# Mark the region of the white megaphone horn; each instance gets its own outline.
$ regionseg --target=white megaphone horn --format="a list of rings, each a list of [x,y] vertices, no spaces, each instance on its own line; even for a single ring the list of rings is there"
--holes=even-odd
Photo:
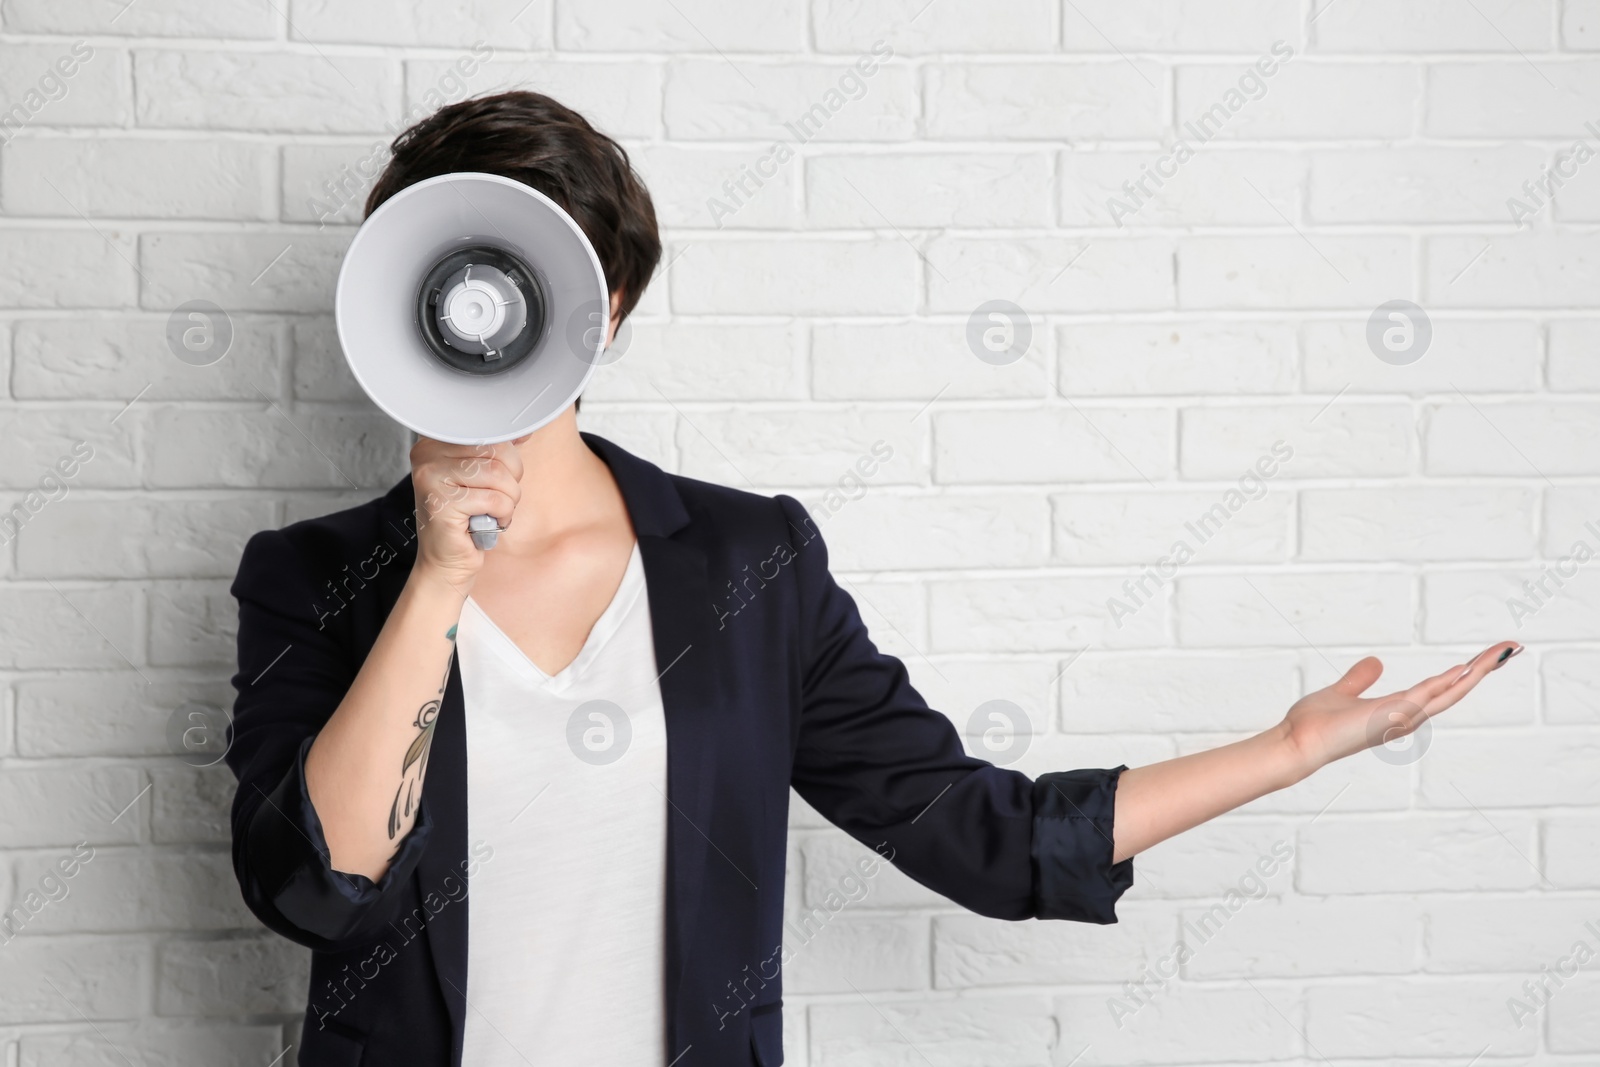
[[[359,228],[345,256],[337,282],[335,313],[339,341],[352,374],[377,407],[419,435],[454,444],[489,445],[525,436],[555,418],[580,395],[604,352],[610,308],[605,276],[593,248],[575,221],[549,197],[519,182],[496,175],[464,172],[436,176],[407,187],[383,203]],[[501,529],[492,516],[479,515],[468,521],[473,541],[482,549],[492,548]]]

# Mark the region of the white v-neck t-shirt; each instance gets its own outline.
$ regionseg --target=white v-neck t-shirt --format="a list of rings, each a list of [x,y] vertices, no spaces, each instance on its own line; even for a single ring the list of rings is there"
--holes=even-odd
[[[636,542],[622,581],[573,662],[554,676],[545,675],[470,597],[464,605],[456,636],[466,718],[469,842],[493,848],[469,883],[468,977],[463,1062],[478,1067],[593,1063],[664,1064],[665,1039],[664,978],[666,845],[666,736],[642,558]]]

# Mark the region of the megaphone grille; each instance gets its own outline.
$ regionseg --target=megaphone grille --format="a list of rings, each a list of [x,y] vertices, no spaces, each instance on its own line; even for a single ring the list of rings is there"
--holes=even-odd
[[[581,393],[603,352],[609,301],[604,275],[595,252],[574,220],[548,197],[519,182],[491,174],[459,173],[431,178],[404,189],[380,206],[356,233],[340,271],[335,304],[339,339],[353,375],[380,409],[421,435],[456,444],[489,444],[525,435],[556,416]]]

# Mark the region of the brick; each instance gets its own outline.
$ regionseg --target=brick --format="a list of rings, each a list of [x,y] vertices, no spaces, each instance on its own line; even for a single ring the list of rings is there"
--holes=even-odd
[[[931,139],[1102,140],[1117,138],[1156,138],[1164,131],[1163,98],[1165,75],[1156,63],[1118,60],[1101,62],[1015,62],[1002,65],[939,61],[925,67],[925,131]],[[1058,101],[1057,106],[1039,107],[1040,100]]]
[[[1281,224],[1280,209],[1293,216],[1307,177],[1305,160],[1287,153],[1188,146],[1196,153],[1179,164],[1175,144],[1164,144],[1161,150],[1134,152],[1119,150],[1071,151],[1060,154],[1059,222],[1066,226],[1102,227],[1273,226]]]
[[[19,408],[6,411],[5,419],[9,434],[0,437],[0,484],[7,488],[40,491],[47,500],[28,502],[29,510],[36,515],[64,498],[54,482],[66,484],[68,495],[76,488],[122,488],[138,484],[134,439],[136,417],[118,414],[116,406],[97,408],[55,406]]]
[[[816,155],[805,159],[806,219],[809,226],[827,228],[1039,227],[1048,224],[1054,181],[1049,157],[1041,153],[1018,154],[987,151],[980,153],[905,153],[893,155]],[[914,198],[903,195],[907,188],[920,189]]]
[[[945,579],[930,583],[931,648],[937,651],[1076,652],[1085,648],[1147,648],[1161,643],[1167,611],[1164,603],[1147,604],[1131,616],[1113,619],[1107,604],[1111,598],[1124,596],[1122,582],[1113,577]]]
[[[97,756],[158,756],[179,755],[171,749],[167,735],[169,720],[185,705],[193,702],[219,708],[230,708],[233,700],[232,690],[221,678],[203,681],[154,678],[149,682],[129,670],[77,673],[58,678],[19,681],[16,691],[16,722],[18,754],[30,757]]]
[[[221,941],[171,940],[160,950],[157,1011],[165,1015],[203,1016],[235,1016],[241,1014],[294,1014],[304,1010],[309,984],[310,952],[284,939],[272,937]]]
[[[1533,975],[1568,953],[1579,939],[1593,942],[1594,936],[1585,926],[1596,920],[1596,909],[1591,900],[1555,898],[1544,900],[1536,911],[1529,912],[1522,901],[1509,897],[1477,899],[1448,895],[1429,900],[1425,910],[1428,932],[1427,970],[1434,973],[1457,974],[1491,971]]]
[[[1446,892],[1531,889],[1541,876],[1526,857],[1533,857],[1533,823],[1525,816],[1496,811],[1491,814],[1407,814],[1403,820],[1328,816],[1300,831],[1296,889],[1311,894]]]
[[[1563,988],[1565,995],[1552,1002],[1549,1008],[1548,1037],[1550,1049],[1559,1052],[1593,1052],[1600,1049],[1600,1013],[1595,1006],[1600,1000],[1600,988],[1591,975],[1580,975],[1571,986]]]
[[[1498,475],[1533,478],[1586,473],[1588,458],[1600,443],[1600,407],[1584,403],[1481,402],[1475,403],[1446,403],[1430,409],[1424,415],[1423,442],[1425,469],[1431,475]]]
[[[877,646],[886,653],[906,658],[921,657],[928,644],[928,630],[925,589],[921,585],[899,580],[867,580],[845,576],[840,578],[841,584],[855,603]]]
[[[1549,384],[1552,389],[1578,391],[1600,391],[1600,321],[1588,320],[1563,320],[1550,323],[1548,327],[1549,363],[1548,368]]]
[[[1464,980],[1424,980],[1311,987],[1306,993],[1306,1040],[1326,1057],[1443,1057],[1469,1059],[1490,1046],[1501,1055],[1532,1055],[1539,1041],[1536,1027],[1517,1028],[1505,1006],[1510,984],[1504,977]]]
[[[900,400],[923,404],[936,397],[940,400],[1012,397],[1043,398],[1047,391],[1045,364],[1049,338],[1040,332],[1018,360],[1000,367],[977,359],[967,342],[965,321],[904,320],[892,323],[820,323],[810,331],[811,396],[825,400]]]
[[[865,55],[860,69],[853,63],[758,63],[740,60],[686,59],[672,63],[666,70],[663,107],[665,132],[674,141],[733,140],[785,144],[791,151],[809,142],[907,140],[917,131],[918,99],[912,70],[907,66]]]
[[[1196,562],[1266,562],[1286,559],[1289,552],[1289,520],[1293,498],[1286,492],[1273,493],[1269,487],[1231,512],[1224,502],[1224,491],[1072,492],[1051,497],[1054,519],[1054,557],[1063,562],[1079,565],[1114,563],[1153,565],[1175,551],[1180,542],[1195,554]]]
[[[1006,655],[954,657],[940,655],[937,659],[914,657],[906,664],[914,685],[932,707],[950,717],[976,755],[987,754],[981,737],[974,737],[968,728],[973,713],[983,703],[1000,698],[1020,706],[1034,742],[1043,742],[1042,734],[1051,729],[1054,683],[1059,667],[1050,656],[1032,656],[1022,659]],[[1076,758],[1083,753],[1075,750],[1069,758]]]
[[[576,110],[600,130],[615,138],[651,138],[659,134],[661,124],[663,67],[658,63],[634,60],[627,62],[594,61],[585,62],[515,59],[487,59],[464,52],[452,60],[409,60],[406,65],[407,122],[420,120],[452,100],[515,89],[541,92]],[[515,21],[518,26],[537,27],[541,22],[538,2]],[[487,39],[496,47],[503,47],[493,35]]]
[[[295,400],[357,401],[366,404],[366,395],[349,370],[331,316],[312,316],[296,319],[292,329],[292,346],[294,355],[292,392]]]
[[[1524,642],[1590,640],[1600,638],[1600,584],[1585,572],[1558,585],[1548,569],[1525,566],[1513,569],[1453,571],[1426,575],[1423,584],[1424,639],[1431,641],[1493,641],[1513,639]],[[1526,587],[1545,578],[1543,589]]]
[[[1148,898],[1200,901],[1192,906],[1203,911],[1220,904],[1225,911],[1211,913],[1215,921],[1226,912],[1229,920],[1268,898],[1279,898],[1292,891],[1295,824],[1287,821],[1225,817],[1153,846],[1136,857],[1136,881],[1143,881]],[[1215,928],[1210,922],[1189,930],[1173,931],[1174,922],[1163,931],[1164,936],[1181,934],[1183,941],[1193,944],[1210,937]]]
[[[930,970],[927,920],[920,918],[864,918],[841,914],[809,934],[797,934],[793,922],[785,928],[785,957],[783,983],[785,996],[812,994],[848,994],[878,991],[910,991],[927,989]]]
[[[366,141],[283,145],[280,155],[281,183],[277,215],[285,222],[316,222],[321,230],[328,226],[359,225],[363,218],[366,198],[376,178],[391,157],[386,136]]]
[[[204,931],[237,929],[253,922],[239,894],[228,851],[197,852],[146,848],[141,850],[101,849],[67,883],[70,895],[36,915],[26,928],[27,935],[78,932]],[[15,872],[22,885],[33,885],[55,868],[55,854],[18,859]]]
[[[1288,325],[1263,322],[1210,322],[1192,319],[1158,323],[1075,324],[1057,327],[1058,389],[1066,396],[1103,395],[1135,396],[1191,394],[1232,396],[1289,392],[1293,377],[1294,332]]]
[[[400,428],[385,416],[365,413],[282,412],[278,411],[234,411],[176,410],[161,413],[146,441],[150,484],[166,487],[300,488],[339,487],[385,489],[405,471],[404,455],[409,447]]]
[[[228,581],[215,580],[208,582],[165,582],[154,585],[147,594],[149,609],[148,627],[151,663],[160,666],[203,666],[232,667],[236,664],[237,604],[228,592]]]
[[[135,302],[136,282],[134,245],[128,234],[113,228],[97,233],[90,229],[54,230],[0,230],[0,306],[28,308],[130,308]],[[63,203],[61,214],[71,213],[71,206]],[[84,284],[91,277],[95,284]]]
[[[1289,1061],[1296,1055],[1299,1039],[1279,1011],[1296,1014],[1295,996],[1275,987],[1270,993],[1246,989],[1206,989],[1186,985],[1169,987],[1142,1006],[1117,991],[1058,997],[1055,1003],[1067,1055],[1083,1055],[1081,1062],[1112,1065],[1172,1065],[1192,1063],[1202,1034],[1207,1057],[1224,1056],[1233,1062]]]
[[[69,849],[83,841],[92,846],[135,842],[149,801],[143,773],[132,767],[105,767],[82,769],[64,767],[55,769],[11,770],[0,782],[0,798],[8,815],[7,825],[0,829],[0,845],[7,848],[34,847]]]
[[[1177,580],[1175,616],[1179,643],[1189,647],[1310,647],[1409,643],[1412,634],[1413,600],[1410,577],[1397,572],[1370,572],[1362,573],[1299,572],[1248,575],[1206,574],[1180,575]]]
[[[1176,256],[1178,306],[1187,309],[1371,308],[1388,300],[1412,296],[1411,264],[1412,246],[1408,238],[1386,236],[1316,235],[1197,237],[1179,239]]]
[[[8,966],[0,971],[0,1024],[80,1023],[86,1020],[128,1019],[141,1015],[146,997],[149,948],[139,940],[128,938],[41,938],[15,941],[4,948]]]
[[[775,230],[797,227],[802,213],[799,190],[802,165],[797,158],[772,146],[727,148],[707,146],[647,145],[632,157],[650,190],[659,222],[665,227]]]
[[[1122,5],[1110,0],[1076,0],[1065,12],[1064,47],[1069,51],[1092,51],[1265,52],[1268,43],[1278,38],[1297,44],[1300,36],[1301,10],[1288,0],[1249,0],[1243,3],[1228,3],[1223,0],[1182,0],[1162,9],[1162,18],[1153,18],[1136,6]]]
[[[8,142],[19,129],[70,126],[124,126],[132,116],[129,53],[102,45],[61,41],[35,44],[6,44],[0,47],[0,100],[6,105],[0,115],[0,133]],[[7,29],[16,32],[12,22],[12,5],[6,5]]]
[[[229,813],[237,782],[224,764],[218,764],[207,768],[155,769],[150,772],[153,784],[151,822],[153,840],[162,844],[227,843],[232,839]]]
[[[1047,1067],[1056,1039],[1056,1028],[1043,999],[1035,997],[1014,996],[1003,998],[970,998],[954,1001],[893,1001],[881,996],[871,1000],[817,1005],[810,1009],[809,1043],[813,1067],[841,1067],[863,1063],[914,1062],[931,1067],[965,1067],[982,1062],[1015,1064],[1019,1067]]]
[[[1294,57],[1282,63],[1270,78],[1263,79],[1248,64],[1235,61],[1179,66],[1176,71],[1176,111],[1181,130],[1198,139],[1251,140],[1283,139],[1328,140],[1355,138],[1405,138],[1412,134],[1415,114],[1422,91],[1421,69],[1401,63],[1311,63]],[[1244,93],[1243,105],[1234,110],[1227,94],[1231,91]],[[1245,75],[1253,75],[1264,90],[1240,83]]]
[[[1045,0],[1023,0],[1007,8],[1004,18],[973,19],[955,4],[948,8],[939,5],[924,7],[925,0],[893,0],[887,3],[862,4],[859,0],[823,0],[813,5],[811,25],[817,48],[825,52],[866,54],[877,41],[891,42],[897,53],[999,52],[1049,52],[1055,39],[1054,5]]]
[[[91,667],[121,668],[130,665],[124,656],[138,657],[136,630],[137,593],[126,584],[88,586],[63,582],[53,589],[48,586],[8,587],[0,602],[0,664],[12,669]]]
[[[857,465],[864,459],[878,459],[877,469],[866,480],[871,487],[923,482],[927,467],[919,429],[898,412],[842,411],[831,413],[767,410],[759,412],[685,412],[676,435],[686,473],[739,485],[838,487],[850,491],[863,478]]]
[[[1560,30],[1562,46],[1572,50],[1594,50],[1600,47],[1600,5],[1593,0],[1568,0],[1562,5]]]
[[[615,414],[609,413],[599,405],[593,405],[580,412],[579,423],[583,432],[597,434],[670,471],[677,472],[679,465],[676,436],[679,419],[675,413],[657,414],[628,410]]]
[[[1175,926],[1164,913],[1146,906],[1121,906],[1118,924],[1108,927],[1069,922],[1015,923],[966,913],[936,916],[933,921],[933,973],[935,988],[946,989],[1115,982],[1133,979],[1156,957],[1172,946]]]
[[[97,399],[119,402],[105,414],[109,421],[121,407],[138,396],[140,403],[165,400],[259,400],[262,392],[274,397],[281,395],[288,359],[287,329],[280,320],[240,314],[228,316],[233,340],[221,361],[200,368],[178,358],[167,343],[168,316],[44,318],[25,319],[16,324],[12,384],[13,394],[19,398],[60,400]],[[179,320],[185,328],[195,320]]]
[[[281,1026],[265,1024],[227,1024],[198,1026],[182,1021],[151,1021],[134,1023],[104,1024],[79,1032],[26,1034],[21,1044],[20,1067],[127,1067],[129,1057],[139,1064],[163,1064],[169,1067],[258,1067],[285,1050]]]
[[[1315,50],[1334,52],[1382,52],[1405,51],[1442,52],[1535,52],[1552,48],[1553,0],[1540,0],[1496,11],[1492,18],[1466,0],[1431,0],[1398,8],[1373,0],[1358,0],[1318,15],[1314,21]]]
[[[669,278],[673,311],[691,314],[907,314],[916,309],[920,253],[911,245],[892,238],[858,240],[746,239],[699,243],[685,247]]]
[[[1600,535],[1588,528],[1591,524],[1600,529],[1600,487],[1574,486],[1559,486],[1546,490],[1540,550],[1538,554],[1549,560],[1557,560],[1570,554],[1577,555],[1576,541],[1588,541],[1592,547]]]
[[[1544,834],[1545,874],[1557,886],[1573,888],[1600,888],[1600,819],[1582,817],[1562,816],[1547,821]]]
[[[121,138],[104,134],[92,140],[19,138],[0,153],[1,204],[8,215],[58,217],[76,215],[123,218],[258,220],[271,217],[269,194],[274,153],[264,145],[221,140]]]
[[[1525,56],[1485,61],[1438,62],[1429,66],[1427,74],[1423,132],[1431,136],[1469,138],[1568,138],[1582,136],[1585,123],[1595,117],[1590,103],[1600,85],[1600,64],[1592,60],[1530,63]]]
[[[209,4],[199,0],[142,0],[136,5],[127,5],[125,0],[89,0],[66,6],[46,0],[8,0],[3,11],[7,28],[12,33],[122,35],[137,37],[215,37],[264,40],[274,37],[278,23],[275,10],[265,5],[259,7]]]
[[[1596,287],[1600,282],[1600,256],[1580,235],[1524,233],[1513,239],[1488,240],[1481,237],[1435,237],[1427,239],[1424,257],[1426,272],[1421,303],[1449,307],[1587,307],[1594,306]]]
[[[1588,807],[1600,804],[1600,788],[1591,771],[1600,752],[1600,731],[1582,727],[1544,728],[1536,735],[1502,730],[1441,735],[1421,762],[1420,802],[1431,807],[1448,808],[1480,807],[1507,808],[1572,806]]]
[[[951,907],[948,901],[875,856],[872,850],[831,828],[827,833],[807,836],[801,844],[804,876],[804,896],[796,903],[800,912],[817,908],[826,909],[829,892],[844,895],[862,879],[861,863],[876,864],[864,894],[856,891],[859,901],[850,905],[856,914],[875,910],[938,907]]]
[[[1591,725],[1600,724],[1600,661],[1600,653],[1590,650],[1572,649],[1553,651],[1543,655],[1540,674],[1544,699],[1544,721],[1552,723]]]
[[[139,240],[139,261],[143,282],[140,305],[148,309],[165,311],[191,300],[208,299],[230,313],[241,311],[319,312],[331,310],[337,275],[348,241],[344,235],[278,234],[145,233]]]
[[[378,19],[370,8],[327,0],[293,0],[288,14],[291,40],[442,47],[485,47],[484,41],[506,49],[548,49],[552,43],[547,32],[553,0],[465,0],[446,9],[415,0],[386,7]]]
[[[869,485],[860,498],[830,515],[827,534],[832,543],[831,564],[846,570],[925,570],[987,566],[1029,566],[1045,564],[1049,557],[1049,505],[1035,494],[955,496],[874,492]]]
[[[1151,408],[1072,407],[953,411],[934,415],[934,479],[941,484],[1003,483],[1140,482],[1172,477],[1174,430],[1171,412]]]
[[[1418,970],[1423,951],[1423,911],[1410,898],[1313,898],[1289,897],[1263,899],[1241,908],[1220,928],[1205,925],[1205,909],[1186,910],[1182,913],[1194,955],[1185,965],[1185,977],[1199,981],[1344,975],[1364,977],[1413,973]],[[1360,939],[1349,936],[1354,929],[1364,932]],[[1214,933],[1201,940],[1203,933],[1215,929]]]
[[[1300,492],[1300,558],[1309,560],[1432,561],[1448,559],[1523,559],[1534,552],[1534,527],[1538,509],[1536,494],[1530,489],[1486,486],[1411,486],[1391,488],[1307,489]]]
[[[987,238],[941,237],[931,240],[927,247],[928,303],[933,310],[970,315],[982,304],[994,299],[1010,299],[1033,318],[1035,332],[1044,330],[1037,317],[1042,313],[1159,310],[1174,307],[1175,289],[1172,242],[1158,238],[1082,238],[1027,237],[1003,240]]]
[[[274,507],[267,499],[162,501],[156,502],[67,499],[44,510],[23,528],[17,544],[19,575],[78,578],[161,577],[232,577],[244,544],[254,532],[272,526]]]
[[[685,0],[678,6],[665,9],[641,0],[595,0],[581,4],[560,0],[556,5],[556,46],[564,50],[647,51],[739,52],[796,51],[802,46],[805,23],[805,5],[795,0],[783,0],[758,10],[727,0]]]
[[[390,59],[324,54],[280,54],[215,50],[191,51],[139,50],[134,59],[138,125],[182,128],[248,130],[271,132],[357,133],[379,131],[400,115],[400,70]]]
[[[584,393],[586,401],[640,401],[661,403],[663,397],[678,400],[800,400],[806,393],[800,359],[804,346],[801,336],[787,323],[707,322],[630,322],[623,327],[632,333],[622,356],[599,367]]]
[[[1506,198],[1516,195],[1523,181],[1539,175],[1548,155],[1542,150],[1522,145],[1463,148],[1429,147],[1425,149],[1349,149],[1318,151],[1312,154],[1308,216],[1314,223],[1446,223],[1503,222],[1509,220]]]
[[[1431,341],[1419,360],[1402,366],[1382,362],[1367,343],[1367,317],[1306,322],[1301,329],[1302,373],[1306,390],[1329,393],[1428,393],[1531,392],[1537,388],[1540,371],[1540,340],[1537,325],[1530,320],[1463,318],[1430,315]]]
[[[1265,406],[1197,406],[1182,411],[1179,430],[1183,477],[1203,479],[1238,479],[1264,459],[1277,462],[1277,478],[1365,477],[1402,475],[1411,472],[1412,411],[1402,405],[1339,401]],[[1280,441],[1283,447],[1275,454],[1271,449]],[[1284,450],[1293,452],[1283,459]]]
[[[1282,653],[1210,656],[1164,652],[1116,656],[1086,653],[1060,675],[1061,728],[1074,731],[1123,731],[1161,735],[1187,731],[1255,730],[1265,725],[1264,715],[1276,708],[1286,709],[1298,697],[1293,658]]]

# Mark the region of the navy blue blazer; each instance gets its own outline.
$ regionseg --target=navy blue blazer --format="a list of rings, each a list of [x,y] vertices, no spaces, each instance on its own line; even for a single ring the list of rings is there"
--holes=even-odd
[[[1120,768],[1045,774],[1037,780],[966,755],[956,728],[913,690],[902,662],[876,650],[851,598],[831,577],[824,542],[802,505],[674,476],[598,437],[584,435],[619,484],[642,553],[666,725],[669,806],[664,1061],[679,1067],[774,1067],[782,1062],[780,947],[790,785],[825,817],[934,892],[987,917],[1115,923],[1114,903],[1133,880],[1131,860],[1112,864],[1113,800]],[[314,951],[299,1063],[304,1067],[408,1064],[460,1067],[467,980],[468,883],[479,859],[468,848],[466,730],[459,670],[453,665],[437,720],[418,820],[380,881],[335,871],[304,781],[304,753],[346,692],[405,583],[415,557],[414,497],[409,477],[368,504],[251,537],[231,589],[239,604],[237,696],[227,761],[239,780],[232,811],[233,861],[245,902],[267,927]]]

